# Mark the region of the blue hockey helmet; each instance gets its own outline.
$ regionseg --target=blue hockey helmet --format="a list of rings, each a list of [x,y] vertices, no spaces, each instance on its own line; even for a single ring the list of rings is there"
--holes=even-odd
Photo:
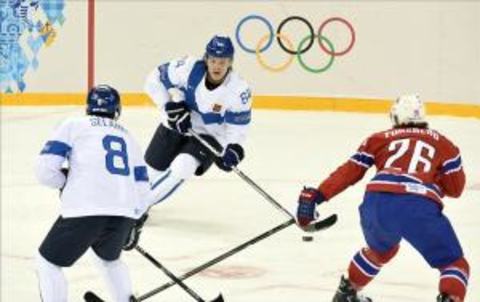
[[[234,47],[232,42],[230,38],[226,36],[221,36],[215,35],[208,43],[206,47],[206,55],[208,56],[224,58],[233,58],[234,52]]]
[[[87,98],[87,107],[86,112],[90,115],[96,115],[109,117],[117,119],[120,115],[121,111],[120,95],[116,89],[108,85],[99,85],[92,88],[89,92]]]

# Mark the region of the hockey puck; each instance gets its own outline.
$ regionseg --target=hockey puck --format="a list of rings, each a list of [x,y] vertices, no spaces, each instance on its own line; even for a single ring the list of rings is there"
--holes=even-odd
[[[313,236],[302,236],[302,240],[305,242],[309,242],[313,241]]]

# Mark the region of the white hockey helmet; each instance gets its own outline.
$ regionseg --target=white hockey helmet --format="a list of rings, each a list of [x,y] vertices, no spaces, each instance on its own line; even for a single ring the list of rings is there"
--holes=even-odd
[[[423,102],[416,93],[411,95],[403,95],[397,98],[393,104],[390,111],[390,117],[393,125],[396,126],[412,124],[421,124],[426,123],[425,115],[425,107]]]

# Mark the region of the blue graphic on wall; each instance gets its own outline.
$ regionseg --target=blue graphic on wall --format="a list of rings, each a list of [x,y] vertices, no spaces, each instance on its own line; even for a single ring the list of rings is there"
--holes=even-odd
[[[58,28],[62,26],[65,21],[65,17],[63,13],[65,5],[65,0],[0,0],[0,89],[1,93],[23,92],[28,87],[24,80],[25,73],[30,69],[36,70],[39,66],[39,53],[41,48],[50,46],[54,41]]]

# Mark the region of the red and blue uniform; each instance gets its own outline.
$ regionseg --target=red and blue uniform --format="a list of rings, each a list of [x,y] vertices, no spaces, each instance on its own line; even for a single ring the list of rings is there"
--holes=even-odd
[[[431,267],[437,268],[441,271],[440,291],[463,299],[468,285],[469,271],[468,264],[464,258],[460,243],[448,219],[442,212],[443,205],[442,200],[443,196],[458,197],[462,194],[465,184],[465,176],[459,149],[448,139],[435,130],[413,127],[408,128],[395,128],[373,134],[364,141],[353,156],[321,183],[318,189],[328,200],[362,179],[369,167],[375,166],[376,173],[366,186],[366,192],[360,211],[362,228],[368,247],[358,252],[353,258],[349,268],[349,278],[359,288],[365,286],[398,251],[401,239],[405,239],[421,254]]]
[[[465,183],[465,175],[463,171],[459,149],[449,140],[435,130],[416,128],[398,128],[376,133],[365,140],[354,155],[344,164],[337,169],[330,177],[321,184],[319,188],[327,200],[341,192],[349,186],[362,179],[369,167],[376,166],[377,173],[367,186],[367,192],[373,192],[410,193],[426,197],[429,201],[433,201],[442,207],[442,196],[459,197],[463,190]]]

